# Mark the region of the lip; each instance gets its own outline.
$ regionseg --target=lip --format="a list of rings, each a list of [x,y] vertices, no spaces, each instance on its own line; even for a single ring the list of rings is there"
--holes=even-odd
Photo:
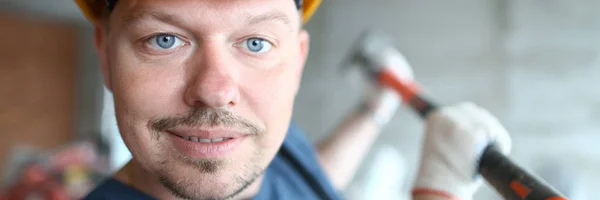
[[[175,129],[166,131],[177,136],[184,137],[193,137],[209,139],[222,138],[236,138],[245,136],[247,134],[245,134],[241,132],[229,129],[205,129],[185,128],[179,128]]]
[[[176,150],[191,158],[200,159],[207,158],[224,157],[235,150],[248,135],[239,132],[226,130],[222,131],[218,130],[207,130],[177,129],[179,130],[167,131]],[[206,139],[225,138],[229,138],[223,141],[206,143],[191,141],[183,138],[185,137],[194,137]]]

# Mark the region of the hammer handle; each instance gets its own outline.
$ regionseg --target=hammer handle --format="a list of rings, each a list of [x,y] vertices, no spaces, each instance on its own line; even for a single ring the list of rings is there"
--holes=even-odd
[[[549,186],[537,179],[513,162],[507,157],[496,149],[493,145],[489,145],[484,151],[479,161],[478,171],[486,180],[492,186],[507,200],[568,200]],[[420,96],[417,84],[413,82],[408,83],[404,83],[398,80],[392,72],[383,70],[379,74],[379,79],[380,83],[392,88],[398,92],[404,101],[408,103],[424,120],[429,114],[436,110],[438,106]]]

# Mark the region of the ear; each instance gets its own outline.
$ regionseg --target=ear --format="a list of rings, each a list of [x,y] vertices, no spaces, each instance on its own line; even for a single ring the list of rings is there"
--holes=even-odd
[[[302,68],[300,71],[301,74],[304,67],[304,64],[305,66],[309,54],[310,42],[310,38],[309,33],[305,30],[303,29],[299,31],[298,38],[300,49],[300,54],[302,66]]]
[[[105,85],[108,89],[108,90],[112,91],[111,78],[111,71],[109,66],[107,45],[108,41],[108,33],[105,26],[101,23],[96,23],[94,30],[94,42],[99,61],[100,61],[100,65]]]
[[[298,82],[296,83],[295,94],[297,95],[298,92],[300,88],[300,82],[302,78],[303,71],[308,57],[309,53],[310,40],[308,32],[305,30],[300,30],[298,34],[299,49],[298,53],[299,57],[298,61],[300,65],[296,72],[299,74],[296,74],[297,80]]]

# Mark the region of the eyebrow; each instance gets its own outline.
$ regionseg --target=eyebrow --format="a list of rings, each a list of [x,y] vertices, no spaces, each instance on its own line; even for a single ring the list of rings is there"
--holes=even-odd
[[[246,20],[245,22],[246,26],[251,26],[262,23],[276,21],[282,22],[285,25],[291,30],[294,30],[291,21],[288,16],[281,12],[275,11],[264,14],[258,15],[246,15]]]
[[[175,16],[164,13],[147,10],[141,10],[143,11],[134,12],[124,17],[121,27],[127,27],[138,23],[141,21],[150,20],[148,21],[154,20],[161,21],[170,24],[175,24],[179,25],[181,24],[181,20],[177,19]]]
[[[121,27],[127,27],[146,20],[155,20],[163,22],[170,24],[179,25],[183,25],[182,20],[176,16],[170,14],[148,10],[140,10],[140,11],[132,13],[124,17]],[[288,27],[290,31],[294,31],[294,27],[291,22],[290,18],[283,13],[278,11],[273,11],[264,14],[256,15],[249,14],[245,14],[244,25],[247,26],[253,26],[258,24],[270,22],[277,21],[282,23]]]

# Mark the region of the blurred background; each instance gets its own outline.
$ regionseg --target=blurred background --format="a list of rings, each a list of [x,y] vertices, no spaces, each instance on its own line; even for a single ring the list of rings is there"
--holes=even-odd
[[[321,139],[360,103],[367,83],[357,70],[344,74],[339,73],[339,65],[357,36],[367,28],[376,28],[393,36],[395,46],[404,53],[430,98],[444,104],[472,101],[490,110],[510,130],[514,146],[511,156],[515,161],[545,179],[573,199],[600,199],[600,192],[594,189],[600,182],[600,171],[593,169],[600,166],[600,24],[599,0],[457,0],[453,1],[431,0],[348,0],[340,1],[326,0],[306,28],[311,32],[311,51],[295,106],[294,119],[314,141]],[[119,136],[115,121],[111,95],[104,87],[93,48],[92,27],[84,18],[71,0],[0,0],[0,129],[2,133],[0,141],[0,188],[18,181],[24,165],[41,162],[43,166],[62,166],[63,179],[72,184],[90,179],[89,187],[100,177],[109,174],[124,164],[131,157]],[[402,108],[384,131],[346,193],[349,199],[406,199],[417,165],[423,128],[422,121],[407,108]],[[479,191],[474,199],[500,199],[491,188],[485,187]],[[83,159],[87,154],[96,156],[94,160]],[[84,188],[72,188],[73,192],[88,190]]]

